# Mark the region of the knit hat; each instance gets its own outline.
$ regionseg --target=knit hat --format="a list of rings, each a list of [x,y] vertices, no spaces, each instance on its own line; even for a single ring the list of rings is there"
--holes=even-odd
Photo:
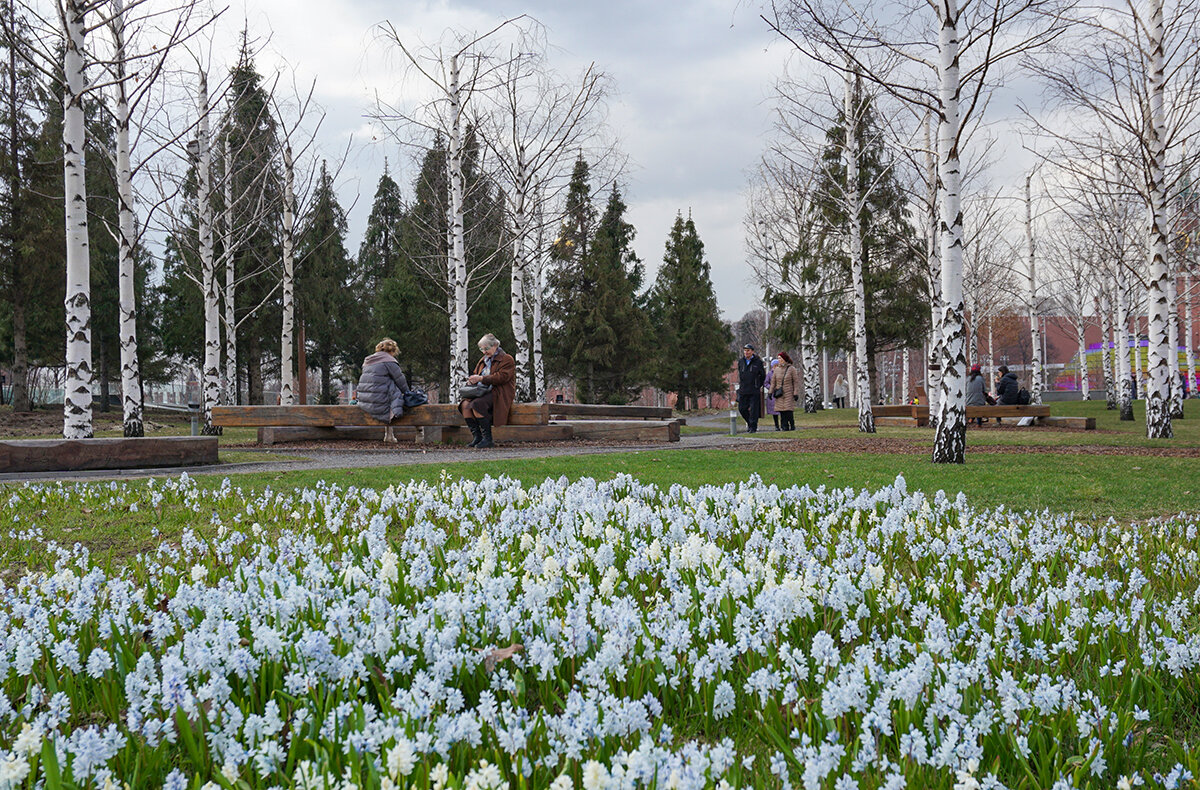
[[[792,364],[792,360],[786,351],[782,351],[778,353],[778,357],[789,364]]]
[[[970,372],[975,373],[981,372],[981,368],[979,364],[974,364],[971,368]]]

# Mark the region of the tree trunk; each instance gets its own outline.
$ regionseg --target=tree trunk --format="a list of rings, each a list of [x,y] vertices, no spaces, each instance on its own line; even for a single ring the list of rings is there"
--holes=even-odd
[[[958,143],[960,127],[960,90],[958,13],[957,0],[945,0],[938,5],[941,25],[939,36],[939,101],[941,114],[938,132],[939,171],[942,188],[942,268],[941,277],[943,354],[942,395],[932,457],[935,463],[964,463],[966,426],[965,409],[965,377],[966,371],[962,283],[963,279],[962,252],[961,176]]]
[[[223,250],[225,282],[223,297],[224,301],[225,327],[225,372],[224,376],[226,380],[224,398],[229,404],[238,404],[239,398],[237,356],[236,285],[235,257],[233,247],[233,189],[231,173],[232,159],[229,136],[226,134],[223,141],[223,151],[225,162],[225,169],[223,185],[224,201],[224,231]]]
[[[815,413],[820,409],[821,389],[821,384],[814,332],[811,328],[802,332],[801,354],[804,382],[804,394],[803,409],[805,413]]]
[[[31,407],[28,383],[27,295],[20,241],[22,176],[20,154],[20,122],[17,95],[17,48],[10,43],[9,50],[9,157],[8,182],[10,206],[10,217],[11,293],[13,348],[11,404],[15,412],[31,411]],[[10,36],[15,29],[15,3],[9,2],[6,9]]]
[[[1146,425],[1148,438],[1173,438],[1169,402],[1169,373],[1168,268],[1167,264],[1169,223],[1165,177],[1165,93],[1163,0],[1150,0],[1150,67],[1148,75],[1147,96],[1150,114],[1148,163],[1149,211],[1148,235],[1149,257],[1148,272],[1149,342],[1148,347],[1149,383],[1146,395]]]
[[[201,72],[199,82],[199,108],[197,174],[197,207],[199,242],[204,310],[204,332],[205,340],[202,376],[203,400],[203,435],[221,435],[221,428],[212,424],[212,408],[219,404],[221,399],[221,382],[220,359],[221,344],[218,291],[214,259],[211,194],[211,159],[209,121],[210,110],[206,74]]]
[[[110,410],[110,373],[108,361],[106,338],[101,330],[96,331],[96,347],[99,377],[100,403],[98,411],[107,414]]]
[[[1041,336],[1038,307],[1035,247],[1032,224],[1031,175],[1027,175],[1025,182],[1025,227],[1027,247],[1027,306],[1032,348],[1030,386],[1030,403],[1040,405],[1042,391],[1044,387],[1041,352]]]
[[[1102,317],[1101,324],[1101,343],[1102,367],[1106,397],[1106,410],[1115,410],[1117,406],[1116,385],[1116,376],[1114,372],[1114,349],[1112,348],[1113,326],[1112,312],[1110,308],[1111,299],[1107,296],[1103,296],[1099,308]]]
[[[1090,400],[1090,388],[1088,358],[1088,351],[1086,341],[1086,325],[1081,321],[1078,330],[1078,336],[1080,360],[1080,388],[1082,400]]]
[[[875,433],[875,427],[871,404],[871,380],[868,370],[870,358],[867,352],[867,340],[865,322],[865,293],[862,264],[862,235],[861,202],[859,191],[859,156],[857,130],[858,92],[858,75],[850,72],[846,76],[844,103],[844,124],[846,128],[844,152],[846,171],[846,202],[849,216],[848,227],[849,253],[854,296],[854,334],[857,363],[856,378],[859,397],[858,415],[860,432]]]
[[[928,218],[929,247],[927,255],[927,269],[931,309],[931,329],[927,359],[926,396],[931,424],[936,427],[941,401],[941,376],[944,353],[942,331],[941,246],[940,212],[939,207],[940,191],[938,185],[938,161],[933,143],[929,120],[925,126],[926,164],[930,214]]]
[[[911,384],[910,377],[910,350],[906,348],[901,352],[903,356],[902,363],[902,396],[901,403],[908,403],[910,399]]]
[[[1198,384],[1195,377],[1194,308],[1192,301],[1192,285],[1190,276],[1185,282],[1183,305],[1185,313],[1185,335],[1184,342],[1185,350],[1186,378],[1190,389],[1194,394]]]
[[[294,225],[295,221],[294,202],[294,172],[291,147],[285,143],[283,152],[284,172],[282,255],[282,308],[280,388],[280,404],[289,406],[295,404],[294,383],[294,354],[293,341],[295,328],[294,313]]]
[[[1123,276],[1119,276],[1116,292],[1116,312],[1114,332],[1114,350],[1116,365],[1116,374],[1118,378],[1118,392],[1119,420],[1124,421],[1134,421],[1132,404],[1133,398],[1133,384],[1130,366],[1128,296]],[[1137,348],[1138,338],[1135,332],[1134,337],[1135,349]]]
[[[462,123],[463,110],[460,83],[460,71],[457,55],[450,58],[450,80],[448,96],[452,114],[448,142],[447,157],[449,188],[449,199],[447,212],[450,290],[452,301],[450,376],[451,401],[457,401],[459,388],[469,375],[468,278],[465,256],[464,205],[464,193]]]
[[[300,405],[307,405],[308,399],[307,354],[306,327],[303,315],[301,315],[298,322],[297,351],[297,365],[298,397]]]
[[[996,377],[996,368],[994,352],[993,335],[993,320],[989,315],[987,334],[989,379],[990,379],[989,389],[993,392],[995,392],[997,382]]]
[[[1170,397],[1169,406],[1172,420],[1183,418],[1183,393],[1180,380],[1181,374],[1179,359],[1179,327],[1177,282],[1173,266],[1168,278],[1168,290],[1169,360],[1169,387]]]
[[[127,438],[144,436],[143,407],[136,323],[135,266],[136,224],[132,179],[130,139],[130,109],[126,92],[125,43],[123,0],[112,0],[114,19],[111,25],[114,37],[117,76],[114,114],[116,129],[116,174],[118,198],[119,256],[119,329],[123,418],[123,433]]]
[[[530,190],[523,152],[518,152],[518,169],[516,189],[513,198],[514,205],[513,218],[513,257],[510,273],[511,305],[511,325],[516,345],[514,349],[516,398],[518,402],[530,401],[531,392],[529,371],[530,361],[530,341],[525,319],[525,285],[529,268],[528,242]]]
[[[247,334],[246,344],[247,366],[248,400],[253,404],[264,404],[264,389],[262,371],[262,358],[261,343],[257,333],[252,331]]]
[[[79,0],[63,0],[64,37],[63,62],[64,69],[63,128],[66,252],[65,330],[66,334],[63,436],[69,439],[93,437],[92,388],[93,381],[91,335],[90,258],[85,171],[85,126],[83,96],[86,85],[84,70],[85,4]]]

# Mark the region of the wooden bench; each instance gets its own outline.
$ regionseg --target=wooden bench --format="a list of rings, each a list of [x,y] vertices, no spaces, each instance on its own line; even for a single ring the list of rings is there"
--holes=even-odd
[[[258,427],[261,444],[274,444],[279,442],[350,438],[379,441],[387,424],[372,417],[354,405],[317,405],[269,406],[217,406],[213,408],[213,424],[222,427]],[[422,443],[469,441],[466,423],[455,404],[426,404],[407,411],[391,424],[397,439],[411,438]],[[557,441],[572,438],[567,427],[550,425],[549,408],[546,404],[520,403],[510,409],[510,424],[493,429],[496,441]]]
[[[1034,417],[1034,425],[1044,427],[1058,427],[1088,430],[1095,430],[1095,418],[1084,417],[1052,416],[1048,405],[1010,405],[966,406],[966,417],[968,421],[980,418],[996,419]],[[877,417],[876,424],[896,426],[925,426],[929,424],[929,408],[925,405],[906,405],[904,406],[885,406],[873,407],[873,414]]]
[[[0,473],[77,471],[85,470],[147,469],[196,465],[218,464],[218,441],[216,437],[170,437],[110,438],[30,440],[0,440]]]
[[[550,403],[551,419],[555,421],[562,420],[586,420],[590,419],[607,420],[655,420],[659,421],[678,420],[683,425],[683,418],[675,418],[671,407],[628,405]]]

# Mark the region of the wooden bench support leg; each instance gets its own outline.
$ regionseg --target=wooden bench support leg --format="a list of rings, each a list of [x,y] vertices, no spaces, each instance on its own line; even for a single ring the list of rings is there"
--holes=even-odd
[[[442,442],[443,436],[441,426],[421,426],[417,438],[417,443],[426,444],[438,444]]]

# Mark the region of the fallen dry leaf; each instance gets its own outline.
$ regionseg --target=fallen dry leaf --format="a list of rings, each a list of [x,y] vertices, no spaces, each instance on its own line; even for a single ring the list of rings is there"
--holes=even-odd
[[[515,643],[505,648],[497,648],[493,650],[485,657],[484,662],[485,668],[487,672],[491,673],[499,662],[512,658],[516,653],[523,652],[524,649],[523,644]]]

